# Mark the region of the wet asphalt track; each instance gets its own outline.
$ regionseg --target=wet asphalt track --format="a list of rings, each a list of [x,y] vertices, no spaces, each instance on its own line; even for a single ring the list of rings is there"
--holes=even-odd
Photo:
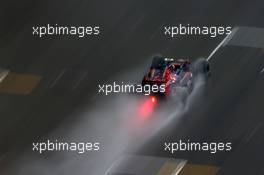
[[[54,130],[59,124],[67,119],[73,121],[78,119],[68,118],[79,107],[88,103],[92,106],[93,102],[91,98],[97,91],[97,84],[128,69],[132,69],[142,63],[148,57],[157,53],[172,56],[195,59],[202,56],[208,56],[223,38],[219,37],[214,39],[207,37],[180,37],[171,41],[164,37],[159,29],[162,24],[168,24],[189,23],[195,25],[222,25],[263,27],[264,3],[260,0],[248,1],[244,0],[230,1],[225,0],[219,1],[188,1],[161,0],[149,1],[124,1],[120,0],[113,2],[104,0],[96,1],[47,1],[39,2],[26,0],[17,2],[11,1],[2,3],[0,13],[1,26],[0,31],[0,62],[1,66],[20,73],[30,73],[42,75],[43,79],[37,89],[31,94],[27,96],[21,96],[6,94],[0,94],[0,155],[3,155],[2,166],[7,166],[19,154],[29,147],[32,141]],[[144,154],[169,157],[162,150],[161,144],[165,139],[174,140],[183,138],[201,141],[228,140],[234,142],[233,153],[220,153],[213,156],[206,153],[180,153],[173,155],[177,158],[183,158],[195,163],[202,163],[216,165],[222,167],[219,174],[229,175],[240,174],[263,174],[264,170],[262,166],[263,158],[264,131],[263,122],[263,76],[260,72],[264,66],[263,56],[263,50],[251,48],[242,48],[235,46],[228,46],[220,49],[210,61],[212,69],[212,74],[205,97],[189,111],[177,126],[165,128],[160,135],[166,136],[154,138],[138,152]],[[102,34],[99,38],[84,39],[56,37],[41,39],[31,36],[33,25],[52,23],[79,25],[87,25],[91,24],[100,25]],[[52,84],[63,70],[69,71],[68,77],[54,86]],[[76,77],[85,76],[79,83]]]

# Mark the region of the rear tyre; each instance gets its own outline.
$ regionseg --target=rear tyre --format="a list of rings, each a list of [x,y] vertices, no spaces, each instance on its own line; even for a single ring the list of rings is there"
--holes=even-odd
[[[199,59],[195,62],[194,62],[192,66],[193,72],[195,76],[201,75],[205,77],[203,78],[207,78],[210,77],[211,73],[210,71],[210,67],[209,63],[206,59],[202,58],[200,59]]]

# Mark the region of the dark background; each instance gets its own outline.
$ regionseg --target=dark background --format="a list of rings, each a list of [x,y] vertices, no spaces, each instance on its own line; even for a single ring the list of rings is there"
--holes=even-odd
[[[183,36],[173,39],[169,39],[163,35],[162,25],[168,25],[189,24],[203,26],[242,26],[263,27],[264,5],[263,0],[204,0],[200,1],[194,0],[179,1],[175,0],[144,0],[140,1],[126,0],[109,1],[105,0],[38,1],[28,0],[16,1],[12,0],[1,3],[0,12],[0,67],[19,73],[27,73],[41,75],[43,79],[35,90],[28,96],[0,93],[0,156],[3,155],[0,165],[10,163],[31,144],[32,140],[36,140],[48,134],[59,126],[65,120],[76,120],[68,117],[81,106],[93,104],[92,96],[97,93],[97,84],[128,70],[133,69],[154,54],[161,54],[194,60],[199,57],[207,57],[225,36],[214,38],[203,36]],[[180,153],[173,156],[187,159],[192,162],[216,165],[222,167],[219,174],[254,174],[259,175],[264,173],[262,164],[264,160],[263,155],[264,132],[263,125],[263,74],[259,73],[264,66],[263,49],[231,47],[223,47],[211,60],[212,76],[209,89],[204,100],[187,113],[185,118],[181,122],[180,127],[170,127],[162,131],[165,137],[152,139],[140,152],[144,154],[159,156],[172,156],[164,153],[158,145],[162,140],[183,138],[201,141],[232,141],[234,150],[230,153],[220,153],[213,156],[207,153]],[[101,35],[97,37],[93,36],[82,38],[71,36],[52,36],[40,38],[32,35],[32,26],[44,25],[49,24],[84,26],[100,26]],[[51,85],[63,70],[68,70],[66,75],[55,86]]]

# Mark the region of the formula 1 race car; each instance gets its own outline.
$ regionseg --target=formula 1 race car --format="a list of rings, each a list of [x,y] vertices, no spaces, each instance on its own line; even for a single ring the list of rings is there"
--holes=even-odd
[[[207,77],[210,75],[210,70],[208,61],[204,59],[200,59],[192,63],[186,59],[178,59],[168,58],[160,56],[155,56],[152,61],[152,63],[147,73],[144,77],[142,81],[143,86],[147,85],[154,86],[152,85],[164,86],[164,91],[160,91],[153,95],[158,95],[168,97],[174,97],[178,94],[185,94],[184,97],[191,93],[193,89],[196,76],[201,75]]]

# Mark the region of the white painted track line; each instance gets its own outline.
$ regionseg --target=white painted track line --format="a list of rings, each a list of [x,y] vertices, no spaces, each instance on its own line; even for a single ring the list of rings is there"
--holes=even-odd
[[[8,70],[4,70],[0,69],[0,83],[7,77],[10,71]]]
[[[82,74],[79,78],[77,82],[72,89],[73,90],[77,88],[87,75],[88,74],[85,70],[85,72],[82,72]]]
[[[250,133],[249,133],[245,139],[246,142],[249,142],[253,137],[259,130],[262,126],[263,124],[262,123],[258,123]]]
[[[209,61],[212,57],[219,49],[221,47],[227,44],[229,40],[233,37],[236,32],[237,32],[238,28],[237,27],[233,29],[231,33],[224,38],[217,47],[213,50],[209,56],[208,55],[207,61]]]
[[[261,75],[264,71],[264,67],[260,72]]]
[[[55,80],[53,81],[49,87],[49,88],[53,88],[56,84],[58,81],[63,75],[66,71],[66,69],[63,69],[59,74]]]
[[[108,168],[108,169],[104,174],[104,175],[108,175],[113,168],[117,165],[118,162],[119,164],[120,159],[121,158],[118,159],[112,164],[110,168]]]
[[[185,165],[187,161],[183,161],[185,162],[182,162],[178,165],[176,169],[173,173],[173,175],[177,175],[181,172]]]

